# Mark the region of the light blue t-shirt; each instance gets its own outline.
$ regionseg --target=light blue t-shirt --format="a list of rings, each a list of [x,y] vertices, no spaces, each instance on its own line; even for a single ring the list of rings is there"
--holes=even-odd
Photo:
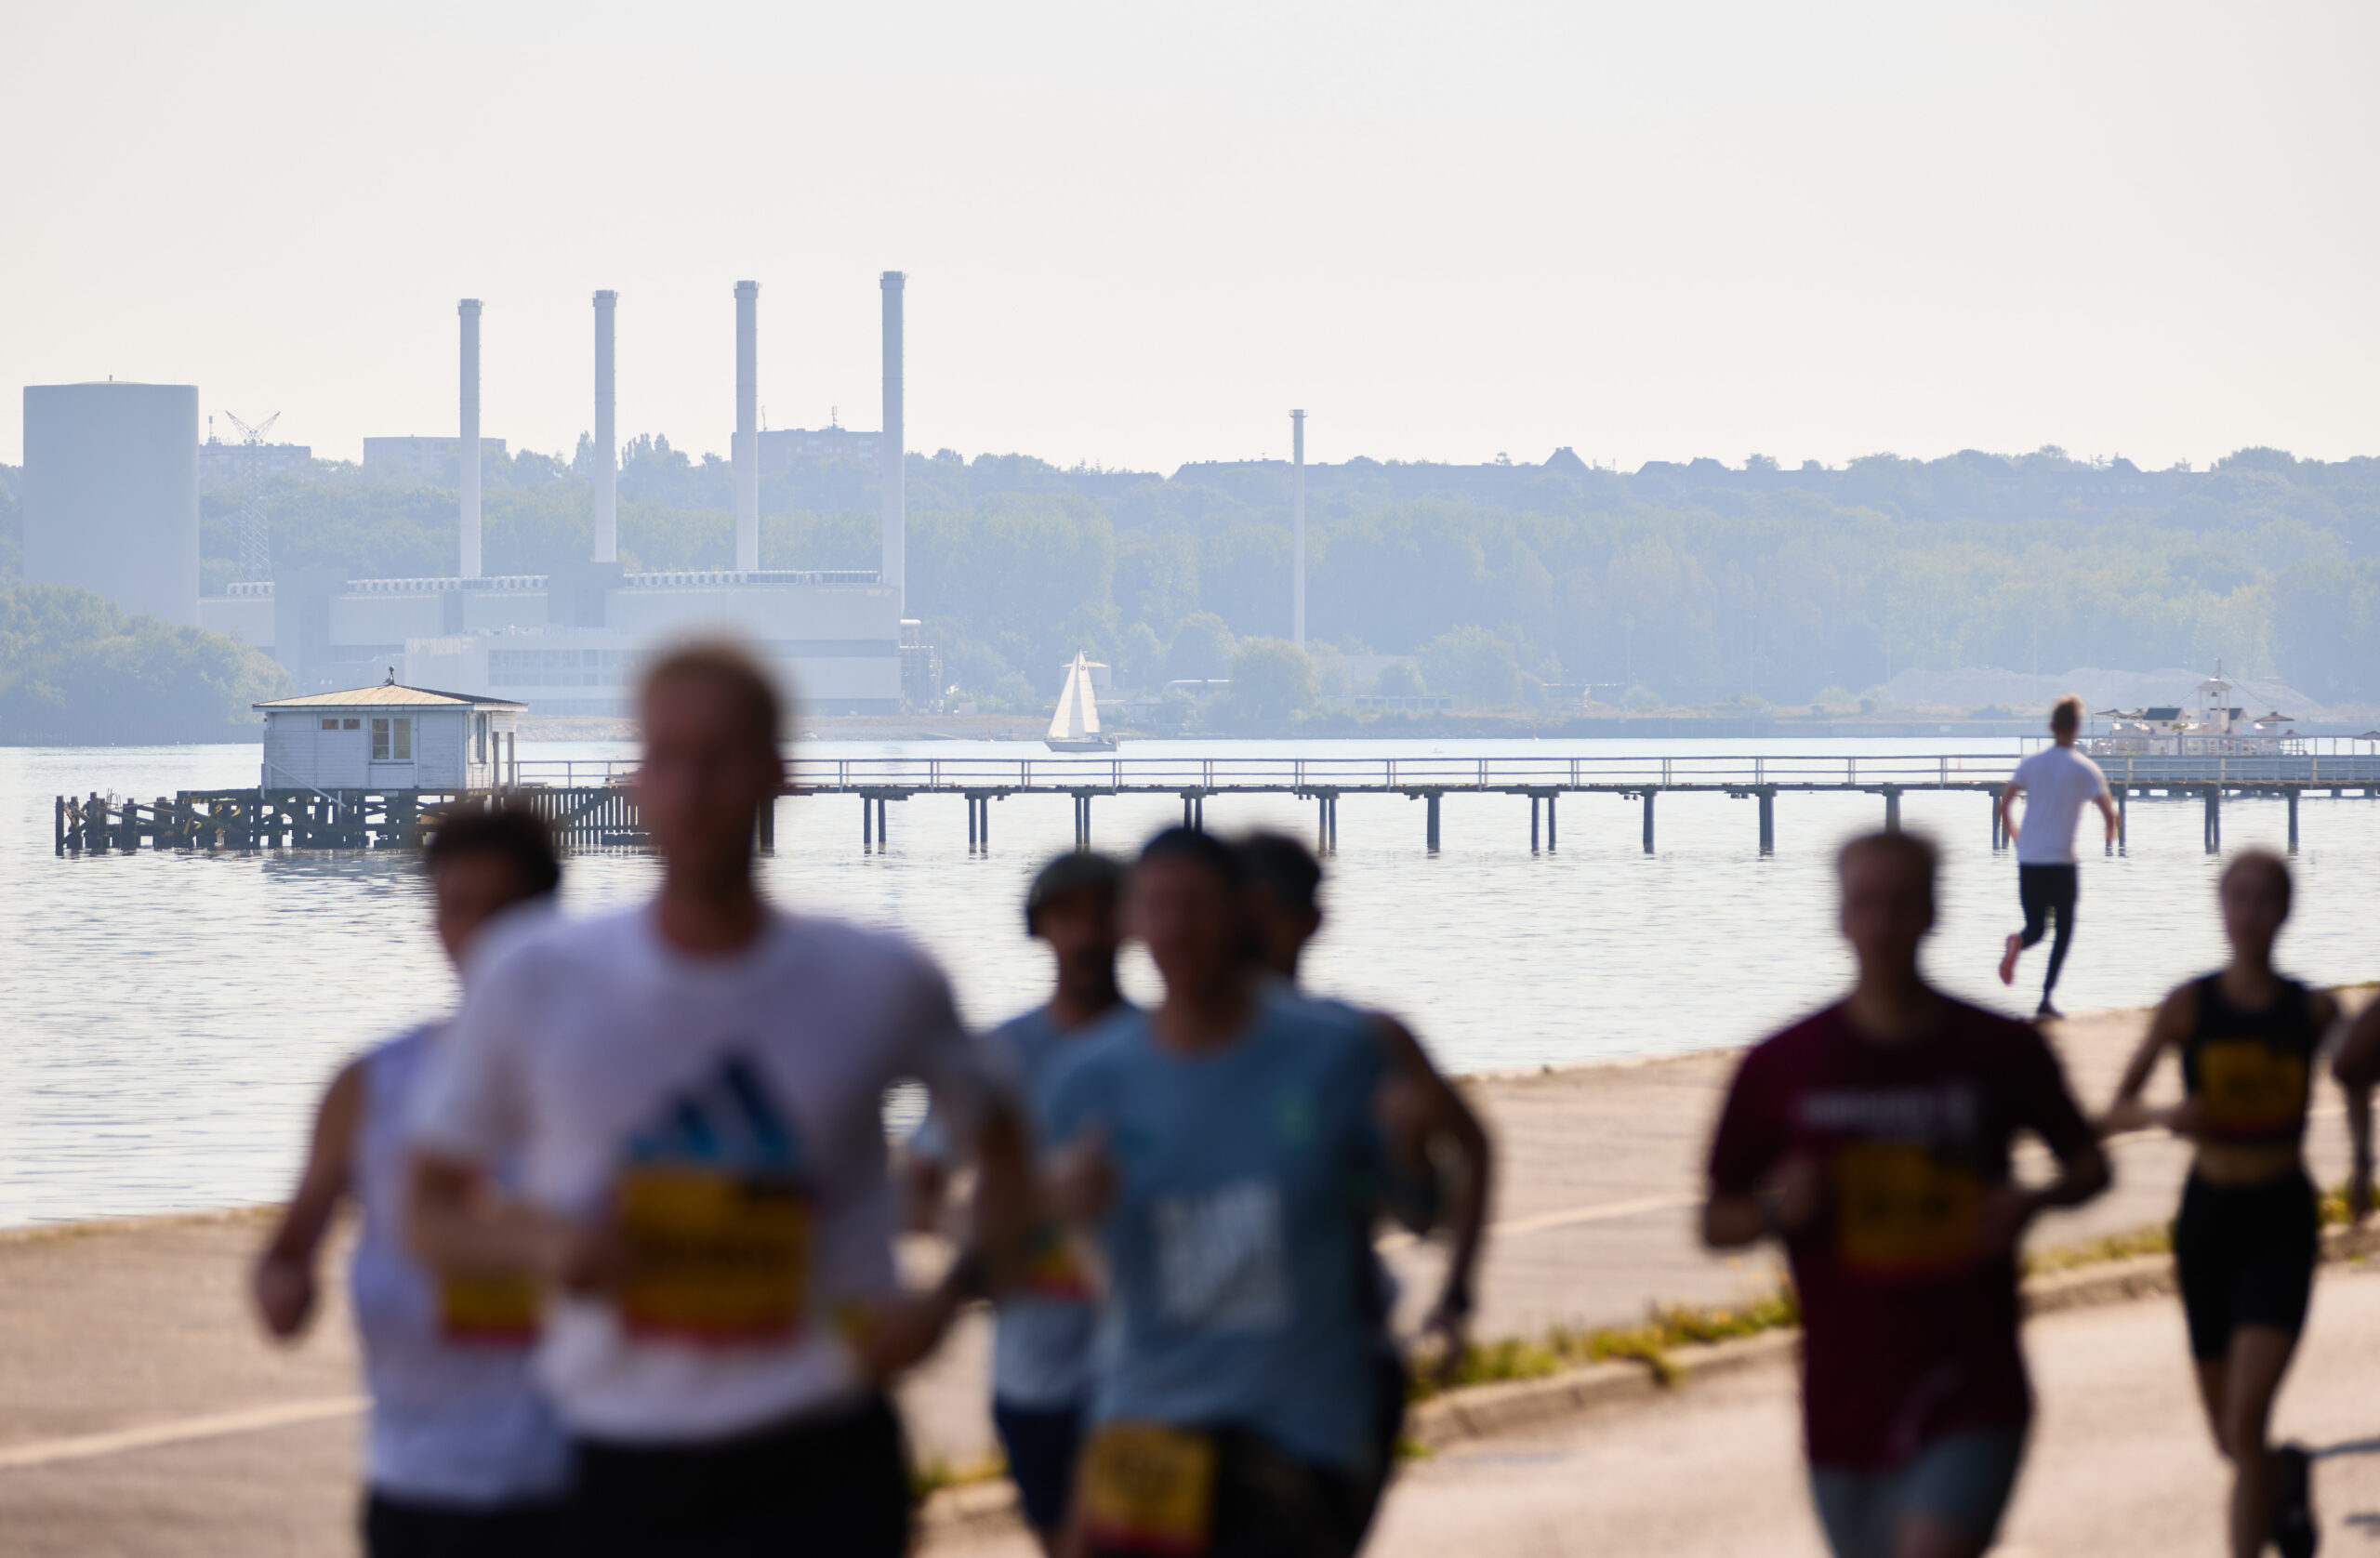
[[[1053,1224],[1035,1234],[1023,1283],[1001,1299],[996,1308],[992,1371],[992,1395],[1003,1404],[1041,1411],[1086,1405],[1091,1392],[1094,1351],[1100,1322],[1097,1291],[1067,1231]],[[1138,1014],[1128,1002],[1089,1028],[1061,1032],[1043,1007],[1034,1009],[991,1030],[982,1040],[992,1052],[993,1070],[1013,1086],[1020,1108],[1031,1124],[1037,1093],[1052,1072],[1087,1044],[1104,1024]],[[946,1163],[950,1150],[941,1120],[931,1112],[909,1142],[912,1154]]]
[[[1105,1339],[1092,1415],[1193,1428],[1248,1430],[1300,1459],[1363,1472],[1372,1458],[1375,1326],[1366,1302],[1383,1160],[1372,1104],[1385,1064],[1380,1042],[1359,1015],[1269,991],[1250,1032],[1223,1050],[1189,1058],[1159,1048],[1144,1015],[1110,1024],[1058,1070],[1043,1091],[1040,1112],[1052,1145],[1103,1127],[1117,1179],[1115,1202],[1096,1232],[1106,1260],[1113,1332]]]

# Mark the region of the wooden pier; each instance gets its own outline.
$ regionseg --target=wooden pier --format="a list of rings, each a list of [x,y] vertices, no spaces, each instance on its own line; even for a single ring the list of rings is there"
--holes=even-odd
[[[1422,803],[1422,847],[1439,851],[1442,806],[1449,795],[1506,795],[1529,799],[1531,851],[1558,849],[1558,799],[1588,793],[1636,800],[1641,807],[1643,850],[1655,852],[1657,798],[1665,793],[1715,793],[1752,802],[1760,852],[1774,852],[1779,796],[1823,792],[1867,793],[1882,799],[1881,825],[1897,827],[1902,795],[1921,791],[1971,791],[1992,798],[1989,825],[1994,849],[2005,846],[1995,799],[2019,760],[2012,754],[1990,755],[1396,758],[796,759],[787,762],[787,798],[856,797],[861,802],[863,849],[888,843],[892,804],[929,795],[964,799],[970,851],[989,851],[991,803],[1018,797],[1067,796],[1074,806],[1076,847],[1090,848],[1094,801],[1105,797],[1166,794],[1182,799],[1183,825],[1203,827],[1209,797],[1283,793],[1316,803],[1316,844],[1326,852],[1338,846],[1338,799],[1346,794],[1400,795]],[[493,791],[331,791],[291,789],[186,792],[152,801],[57,798],[57,852],[153,849],[408,849],[445,809],[500,797],[535,806],[568,847],[640,846],[644,842],[633,796],[634,763],[522,760],[515,783]],[[2218,852],[2225,799],[2271,796],[2288,803],[2290,849],[2297,847],[2302,797],[2380,796],[2380,754],[2109,758],[2099,759],[2121,808],[2140,798],[2196,800],[2205,808],[2204,848]],[[764,813],[760,843],[774,846],[774,815]]]

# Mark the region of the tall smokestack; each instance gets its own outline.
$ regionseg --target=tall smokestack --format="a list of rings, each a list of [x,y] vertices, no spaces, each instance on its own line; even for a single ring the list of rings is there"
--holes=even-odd
[[[595,315],[595,385],[594,436],[597,468],[594,482],[594,535],[592,561],[610,563],[617,560],[615,425],[615,318],[617,292],[603,289],[593,294]]]
[[[480,436],[480,300],[466,298],[458,303],[460,321],[460,423],[457,451],[460,500],[460,577],[474,580],[482,575],[482,520]]]
[[[735,566],[738,571],[756,571],[759,566],[759,516],[757,419],[757,281],[737,283],[736,361],[737,364],[736,425],[732,458],[736,504]]]
[[[904,337],[903,309],[906,276],[902,271],[886,271],[881,275],[882,298],[883,410],[880,456],[882,460],[882,581],[893,588],[900,615],[906,616],[905,575],[905,526]]]
[[[1293,480],[1292,501],[1293,541],[1293,641],[1302,648],[1306,643],[1306,578],[1305,478],[1303,448],[1303,424],[1306,414],[1301,409],[1292,411],[1293,429]]]

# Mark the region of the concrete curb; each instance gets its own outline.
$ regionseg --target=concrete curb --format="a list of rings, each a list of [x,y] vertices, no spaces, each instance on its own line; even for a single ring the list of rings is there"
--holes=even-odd
[[[1564,1420],[1585,1412],[1655,1399],[1686,1385],[1791,1360],[1799,1353],[1799,1330],[1779,1330],[1673,1351],[1664,1358],[1673,1372],[1666,1385],[1648,1362],[1633,1359],[1606,1361],[1540,1379],[1464,1387],[1416,1405],[1408,1415],[1407,1440],[1433,1451],[1471,1440]],[[2022,1299],[2027,1318],[2173,1294],[2177,1290],[2174,1261],[2168,1254],[2151,1254],[2039,1275],[2025,1282]],[[943,1489],[925,1501],[919,1515],[919,1532],[927,1538],[985,1535],[1019,1528],[1012,1485],[1004,1479]],[[2321,1259],[2328,1263],[2380,1254],[2380,1221],[2359,1227],[2332,1226],[2323,1231]]]

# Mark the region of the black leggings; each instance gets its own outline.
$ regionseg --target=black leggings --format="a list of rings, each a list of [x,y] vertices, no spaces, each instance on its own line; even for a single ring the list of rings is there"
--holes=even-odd
[[[2079,868],[2072,865],[2019,865],[2020,901],[2025,918],[2021,944],[2028,949],[2043,940],[2050,918],[2055,917],[2056,929],[2043,986],[2043,1001],[2047,1000],[2056,983],[2071,942],[2079,888]]]
[[[577,1484],[572,1508],[572,1551],[581,1558],[655,1558],[666,1553],[717,1558],[900,1558],[909,1546],[911,1502],[906,1456],[899,1422],[889,1404],[876,1399],[839,1416],[799,1419],[723,1441],[673,1446],[581,1440],[577,1447]]]

